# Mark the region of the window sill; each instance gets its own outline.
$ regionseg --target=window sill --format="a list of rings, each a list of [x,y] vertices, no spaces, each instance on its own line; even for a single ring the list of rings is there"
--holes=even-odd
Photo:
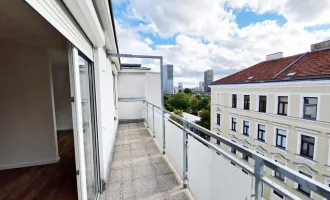
[[[261,144],[266,145],[267,144],[264,140],[256,139],[255,140],[255,141]]]
[[[311,199],[311,194],[308,194],[298,189],[299,188],[294,188],[294,190],[303,195],[307,197],[311,200],[312,198]]]
[[[287,184],[285,181],[285,179],[283,180],[275,176],[271,176],[275,179],[273,180],[276,180],[283,184]]]
[[[313,159],[300,154],[296,154],[296,158],[299,158],[312,164],[313,165],[314,165],[318,162]]]
[[[274,147],[278,150],[283,152],[283,153],[287,154],[288,152],[286,149],[279,147],[275,145],[271,145]]]
[[[242,136],[250,138],[250,136],[246,134],[242,134]]]

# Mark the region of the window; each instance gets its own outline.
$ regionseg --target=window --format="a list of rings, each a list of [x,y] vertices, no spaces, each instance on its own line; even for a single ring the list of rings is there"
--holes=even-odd
[[[217,113],[217,125],[220,125],[220,115],[221,114]]]
[[[300,155],[311,158],[313,159],[314,153],[315,138],[310,136],[302,135],[301,138],[301,142]]]
[[[286,140],[287,134],[285,130],[277,129],[276,130],[276,147],[283,148],[281,149],[286,149]]]
[[[243,135],[249,136],[249,122],[244,120],[243,123]]]
[[[266,112],[267,102],[267,96],[259,96],[259,112]]]
[[[288,97],[286,96],[279,96],[278,99],[278,114],[281,115],[287,115],[288,107]]]
[[[232,108],[237,108],[237,94],[232,94]]]
[[[231,153],[235,154],[236,156],[236,149],[232,147],[231,148]]]
[[[278,171],[274,171],[274,177],[275,177],[281,181],[284,182],[285,180],[285,176],[284,176],[279,172]],[[277,162],[283,165],[285,165],[283,163],[279,162],[276,160],[274,161]]]
[[[312,195],[311,194],[311,189],[308,188],[308,187],[298,184],[298,190],[304,194],[308,196]],[[308,174],[301,171],[298,172],[310,178],[311,178],[313,177]]]
[[[250,108],[250,95],[244,95],[244,108],[245,110],[249,110]]]
[[[231,129],[231,130],[236,132],[236,125],[237,121],[236,123],[236,118],[232,118]]]
[[[316,97],[304,97],[303,118],[306,119],[316,120],[317,116],[317,106],[318,98]]]
[[[265,125],[259,124],[258,123],[258,128],[257,139],[261,141],[265,142]]]
[[[282,195],[278,192],[276,190],[272,190],[274,191],[272,192],[280,198],[283,199],[284,198],[283,195]]]
[[[244,160],[248,162],[249,158],[246,154],[242,154],[243,161]]]

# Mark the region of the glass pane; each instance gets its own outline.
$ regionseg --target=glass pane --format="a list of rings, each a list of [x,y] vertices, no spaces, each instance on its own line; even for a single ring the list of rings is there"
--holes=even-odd
[[[282,147],[286,147],[286,137],[282,137]]]
[[[315,105],[305,105],[304,116],[306,118],[316,119],[317,110],[317,106]]]
[[[282,102],[288,102],[288,97],[284,96],[280,97],[279,96],[279,101]]]
[[[279,105],[279,113],[282,114],[283,114],[283,104],[281,102]]]
[[[82,111],[83,127],[84,148],[85,164],[86,179],[87,191],[87,195],[88,199],[95,199],[97,195],[96,181],[95,168],[94,142],[95,133],[93,131],[93,124],[91,112],[92,107],[90,95],[90,88],[91,84],[90,80],[91,76],[89,69],[89,63],[81,57],[79,57],[79,62],[80,82]]]

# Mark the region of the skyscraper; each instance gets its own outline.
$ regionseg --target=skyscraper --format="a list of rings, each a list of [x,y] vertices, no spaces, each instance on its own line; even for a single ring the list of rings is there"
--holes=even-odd
[[[179,90],[183,90],[183,82],[178,82],[178,88]]]
[[[199,92],[204,92],[204,82],[202,81],[200,82],[199,83]]]
[[[204,72],[204,92],[209,93],[210,91],[209,84],[213,82],[214,76],[213,74],[213,70],[211,69],[212,70],[208,70]]]
[[[173,82],[173,65],[168,64],[163,66],[163,90],[164,94],[172,94],[174,93]]]

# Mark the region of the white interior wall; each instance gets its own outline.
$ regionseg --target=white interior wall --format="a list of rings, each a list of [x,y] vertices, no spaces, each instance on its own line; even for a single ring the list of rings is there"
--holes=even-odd
[[[70,88],[69,69],[67,55],[67,51],[52,51],[48,53],[51,60],[52,70],[52,76],[54,96],[55,105],[56,125],[56,131],[68,130],[73,130],[72,118],[72,114]]]
[[[57,162],[58,160],[57,141],[55,129],[53,122],[53,114],[50,72],[50,62],[49,62],[46,49],[24,45],[12,42],[8,43],[4,40],[0,40],[0,61],[1,65],[0,72],[0,90],[1,94],[0,103],[0,126],[1,130],[0,135],[0,169],[4,169],[28,166]]]

